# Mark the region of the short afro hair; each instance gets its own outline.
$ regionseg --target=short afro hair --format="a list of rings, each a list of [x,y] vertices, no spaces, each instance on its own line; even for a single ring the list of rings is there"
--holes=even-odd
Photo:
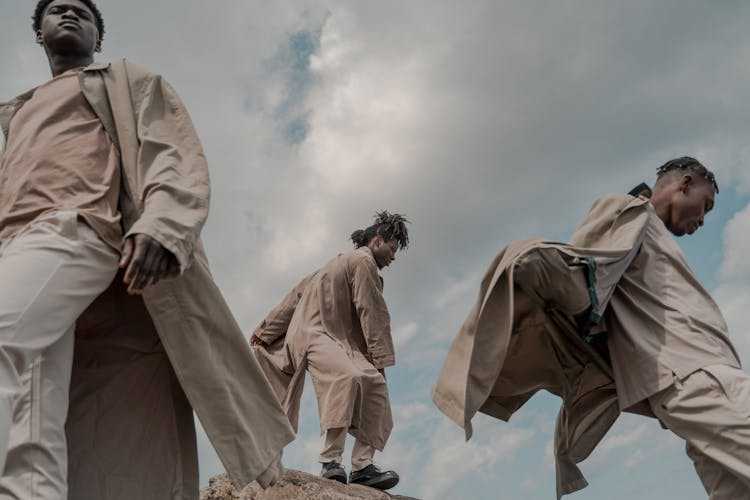
[[[93,0],[79,0],[84,4],[92,11],[99,35],[99,43],[103,40],[105,29],[103,18],[101,12],[96,5]],[[32,28],[35,33],[40,30],[45,10],[47,7],[53,0],[38,0],[32,19]]]
[[[676,158],[669,161],[657,169],[657,181],[666,173],[674,171],[688,171],[703,178],[712,184],[716,195],[720,192],[715,177],[716,176],[695,158],[685,156],[685,157]]]

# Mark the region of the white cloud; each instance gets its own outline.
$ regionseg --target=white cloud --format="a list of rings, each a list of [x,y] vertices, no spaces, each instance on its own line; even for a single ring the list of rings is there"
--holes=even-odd
[[[722,280],[726,283],[747,283],[750,276],[750,234],[750,204],[742,210],[734,214],[730,221],[725,226],[723,238],[724,258],[720,268],[720,273]]]
[[[395,346],[395,348],[400,349],[406,344],[417,334],[419,329],[419,325],[415,322],[410,322],[393,330],[392,334]]]
[[[531,441],[535,434],[535,430],[530,428],[516,428],[479,415],[475,423],[475,437],[466,443],[463,432],[447,419],[441,419],[427,445],[428,459],[424,469],[430,473],[429,480],[423,481],[420,486],[419,494],[425,498],[445,498],[452,485],[459,483],[471,477],[493,469],[498,462],[508,463],[514,460],[521,447]]]

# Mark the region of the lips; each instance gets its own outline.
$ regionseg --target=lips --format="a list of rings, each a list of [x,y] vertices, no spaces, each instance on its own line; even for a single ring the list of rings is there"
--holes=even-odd
[[[69,20],[64,20],[59,23],[58,26],[62,28],[73,28],[78,29],[81,27],[80,26],[77,22]]]

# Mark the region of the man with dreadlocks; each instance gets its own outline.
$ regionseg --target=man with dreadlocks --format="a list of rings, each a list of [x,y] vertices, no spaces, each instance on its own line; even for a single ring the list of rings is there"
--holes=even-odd
[[[750,499],[750,378],[742,369],[719,308],[691,271],[673,236],[692,234],[700,228],[718,190],[713,174],[694,158],[684,157],[669,161],[658,169],[653,191],[643,184],[627,195],[609,195],[598,199],[568,245],[532,240],[512,243],[495,258],[482,284],[479,299],[454,342],[432,395],[436,405],[471,435],[471,420],[477,410],[506,421],[538,390],[544,388],[565,400],[558,417],[555,441],[559,497],[587,486],[576,464],[586,458],[623,410],[655,417],[665,426],[687,442],[687,451],[711,499]]]
[[[256,479],[265,486],[281,477],[280,449],[294,437],[289,422],[210,274],[199,236],[208,211],[209,181],[204,154],[185,107],[171,86],[161,77],[129,61],[94,63],[94,53],[100,51],[104,27],[101,13],[92,0],[38,0],[33,17],[33,30],[48,59],[53,79],[0,106],[0,124],[6,140],[0,163],[0,472],[0,496],[8,499],[198,499],[198,462],[193,414],[194,410],[234,483],[241,487]]]
[[[297,427],[299,406],[306,370],[310,372],[318,402],[321,432],[326,434],[325,444],[320,456],[323,477],[346,483],[348,478],[341,463],[347,432],[356,438],[352,453],[349,481],[385,490],[396,485],[400,477],[393,471],[382,471],[372,463],[375,450],[383,450],[392,428],[392,417],[384,369],[396,363],[390,329],[390,318],[382,293],[383,283],[378,271],[393,262],[397,251],[408,246],[407,220],[402,216],[384,211],[377,214],[374,224],[350,235],[356,250],[337,256],[316,272],[303,279],[265,319],[252,335],[251,342],[264,360],[266,369],[294,427]]]

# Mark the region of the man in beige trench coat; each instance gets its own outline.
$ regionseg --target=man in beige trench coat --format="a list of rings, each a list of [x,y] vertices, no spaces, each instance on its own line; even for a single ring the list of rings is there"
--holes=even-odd
[[[295,428],[297,424],[300,399],[306,370],[310,372],[318,402],[321,432],[326,434],[325,446],[318,459],[323,465],[321,476],[346,483],[347,476],[341,463],[347,432],[356,438],[352,453],[352,470],[348,481],[381,489],[388,489],[396,485],[399,479],[394,471],[382,471],[373,464],[375,450],[383,450],[392,428],[392,417],[384,369],[395,364],[389,314],[382,293],[382,281],[377,272],[394,261],[397,250],[408,247],[406,221],[401,215],[382,212],[376,215],[375,224],[351,234],[356,250],[336,257],[315,273],[303,279],[266,318],[253,334],[251,340]]]
[[[158,76],[131,62],[93,63],[93,53],[99,50],[104,29],[101,13],[91,0],[39,0],[32,18],[37,41],[46,52],[54,78],[0,107],[0,123],[6,140],[0,165],[0,471],[0,498],[101,500],[124,499],[198,499],[198,468],[193,409],[233,481],[240,487],[256,479],[266,486],[281,475],[280,449],[293,439],[293,430],[211,276],[199,236],[208,211],[209,181],[204,154],[184,106],[170,85]]]
[[[535,240],[513,243],[496,257],[482,283],[480,297],[451,348],[432,396],[436,405],[471,435],[471,419],[477,410],[507,421],[540,387],[564,398],[558,419],[555,440],[558,497],[587,486],[576,464],[586,458],[623,410],[653,416],[687,442],[687,451],[711,499],[750,499],[750,378],[741,368],[719,308],[694,276],[672,235],[692,234],[701,227],[718,191],[713,174],[692,157],[671,160],[658,169],[656,187],[627,195],[608,195],[598,200],[567,246]]]

